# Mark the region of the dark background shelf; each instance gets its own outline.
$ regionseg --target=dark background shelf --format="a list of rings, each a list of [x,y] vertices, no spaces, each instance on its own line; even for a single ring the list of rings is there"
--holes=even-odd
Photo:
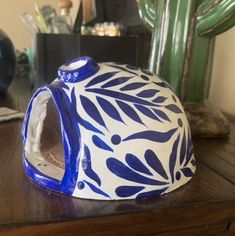
[[[117,62],[134,65],[144,68],[147,68],[150,44],[150,37],[145,35],[127,36],[116,37],[100,36],[94,36],[74,34],[37,34],[35,45],[35,57],[37,77],[36,83],[38,87],[46,83],[53,81],[57,76],[57,68],[61,65],[75,58],[82,56],[90,56],[97,62]]]

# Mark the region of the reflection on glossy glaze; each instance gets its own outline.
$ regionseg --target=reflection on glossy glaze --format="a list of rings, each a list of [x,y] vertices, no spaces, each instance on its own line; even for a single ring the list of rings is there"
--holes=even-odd
[[[24,146],[24,167],[27,174],[31,179],[43,187],[75,197],[105,200],[132,199],[164,194],[176,189],[189,181],[195,172],[195,162],[189,127],[182,106],[169,85],[149,72],[129,65],[110,63],[104,63],[96,64],[91,58],[83,57],[74,60],[60,67],[58,71],[58,77],[52,84],[44,86],[35,93],[30,102],[22,130]],[[43,122],[47,116],[53,116],[47,120],[60,119],[60,125],[55,126],[56,122],[51,122],[52,130],[61,130],[61,140],[64,151],[64,163],[60,165],[55,159],[61,144],[55,142],[53,135],[41,136],[44,128]],[[42,146],[45,141],[41,142],[41,137],[48,138],[48,142],[54,140],[51,153],[52,157],[48,159],[43,155],[42,148],[49,156],[51,151]],[[47,102],[52,99],[58,113],[57,117],[52,114],[51,109],[47,109]],[[57,165],[51,162],[52,158]]]

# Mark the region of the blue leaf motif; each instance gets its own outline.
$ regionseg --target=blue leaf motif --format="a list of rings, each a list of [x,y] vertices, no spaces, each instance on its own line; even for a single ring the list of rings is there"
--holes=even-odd
[[[141,78],[146,81],[149,81],[149,77],[145,75],[141,75]]]
[[[182,139],[181,147],[180,158],[180,164],[181,166],[184,161],[186,157],[186,140],[185,131]]]
[[[120,101],[116,100],[117,103],[120,108],[128,117],[137,122],[141,124],[144,124],[137,113],[135,111],[132,107],[125,103]]]
[[[187,153],[187,155],[185,161],[184,166],[187,166],[193,155],[193,148],[191,147]]]
[[[164,187],[164,188],[156,190],[151,191],[138,194],[137,197],[139,199],[145,198],[149,197],[158,196],[165,192],[168,188],[169,187]]]
[[[176,131],[178,129],[177,128],[173,129],[172,129],[166,132],[150,131],[144,131],[133,134],[122,140],[125,141],[136,139],[146,139],[151,141],[163,143],[168,141]]]
[[[125,157],[125,159],[127,163],[131,168],[135,170],[151,176],[153,175],[149,170],[135,155],[128,153],[127,153]]]
[[[109,146],[101,139],[97,136],[95,135],[93,135],[92,138],[93,143],[98,147],[104,150],[110,151],[113,152],[113,149]]]
[[[110,198],[110,196],[106,193],[104,192],[100,189],[95,186],[91,183],[85,180],[83,180],[90,188],[92,191],[98,194],[105,196],[105,197]]]
[[[122,71],[124,71],[135,75],[138,76],[138,74],[130,70],[126,69],[126,68],[121,66],[108,64],[108,66],[113,68],[120,69]]]
[[[71,94],[71,103],[70,103],[69,99],[67,95],[63,98],[63,101],[67,103],[67,104],[71,104],[71,105],[72,107],[71,111],[77,122],[82,126],[87,129],[97,133],[103,134],[103,132],[98,129],[92,125],[92,124],[85,120],[81,118],[77,111],[77,104],[76,102],[75,91],[73,87]]]
[[[191,164],[194,166],[196,166],[196,160],[194,158],[191,160]]]
[[[124,122],[121,117],[118,111],[111,103],[106,100],[102,98],[97,96],[98,97],[96,97],[99,104],[105,113],[111,117],[112,118],[123,123],[124,123]]]
[[[171,122],[170,121],[170,120],[168,116],[162,111],[158,109],[154,109],[153,107],[153,110],[157,116],[164,120]]]
[[[108,82],[101,86],[103,88],[107,88],[115,86],[122,84],[126,82],[133,77],[118,77],[120,78],[116,78]]]
[[[101,185],[101,181],[99,177],[94,171],[92,168],[91,163],[91,157],[89,148],[85,145],[84,149],[85,153],[85,155],[82,160],[81,163],[82,161],[82,167],[84,171],[84,172],[88,177],[96,182],[99,186]]]
[[[117,176],[122,178],[133,182],[151,185],[165,185],[168,183],[149,178],[143,176],[137,173],[128,167],[118,160],[114,158],[108,158],[106,162],[108,169]]]
[[[181,178],[181,174],[180,171],[177,171],[175,177],[178,182]]]
[[[144,90],[137,94],[138,97],[148,98],[153,97],[157,92],[158,94],[159,90],[153,89],[146,89],[148,90]]]
[[[118,71],[114,71],[112,72],[108,72],[98,76],[92,79],[91,80],[85,87],[89,87],[95,85],[104,81],[112,77],[118,73],[120,72]]]
[[[103,134],[103,132],[98,129],[92,125],[92,124],[87,121],[83,119],[77,114],[76,117],[76,121],[82,126],[88,130],[98,133]]]
[[[135,83],[131,83],[127,85],[126,85],[119,90],[124,91],[128,91],[137,89],[142,87],[146,85],[147,84],[149,83],[136,82]]]
[[[153,73],[148,70],[144,69],[141,69],[141,71],[145,74],[152,76],[153,76]]]
[[[122,197],[129,197],[134,195],[144,189],[146,187],[140,186],[119,186],[121,187],[117,187],[115,191],[117,195],[117,196]]]
[[[168,83],[164,82],[155,82],[153,83],[159,86],[164,88],[168,88],[172,91],[174,92],[174,90]]]
[[[172,151],[170,155],[169,164],[170,171],[172,183],[174,183],[174,177],[175,173],[174,175],[175,166],[177,158],[177,150],[179,142],[180,136],[179,134],[173,145]]]
[[[188,166],[187,165],[191,159],[193,154],[193,146],[190,135],[190,131],[188,129],[188,135],[187,146],[187,150],[185,160],[184,166]]]
[[[164,88],[168,88],[168,84],[165,82],[155,82],[153,83],[159,86]]]
[[[140,104],[148,106],[159,107],[159,105],[150,102],[140,98],[123,93],[122,93],[115,91],[105,89],[101,89],[97,88],[91,89],[90,88],[85,90],[88,92],[92,92],[98,94],[104,95],[109,97],[114,98],[121,100],[128,101],[128,102]]]
[[[151,110],[146,107],[145,107],[141,105],[137,105],[136,103],[135,107],[142,113],[146,116],[148,116],[148,117],[158,121],[162,122]]]
[[[171,104],[164,107],[171,111],[175,113],[183,113],[181,109],[177,106],[175,104]]]
[[[94,104],[94,103],[90,101],[87,97],[80,95],[81,103],[83,107],[87,114],[99,124],[106,128],[107,128],[103,119],[100,114],[100,113],[97,108]]]
[[[151,167],[160,175],[165,179],[168,180],[168,178],[167,173],[166,173],[164,168],[163,168],[162,164],[159,159],[153,151],[149,149],[149,150],[146,151],[144,156],[146,161],[150,167]]]
[[[191,169],[187,167],[183,168],[181,170],[186,177],[192,177],[193,175],[193,173]]]
[[[151,102],[159,103],[162,103],[166,101],[167,99],[167,97],[160,96],[156,98]]]
[[[72,105],[74,110],[77,111],[77,101],[75,93],[75,88],[73,88],[71,92],[71,105]]]
[[[186,161],[184,165],[185,167],[191,159],[193,155],[193,149],[192,147],[188,153]]]

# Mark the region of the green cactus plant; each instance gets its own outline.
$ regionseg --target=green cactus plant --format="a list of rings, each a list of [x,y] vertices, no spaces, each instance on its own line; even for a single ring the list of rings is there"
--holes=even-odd
[[[212,61],[214,48],[215,36],[227,30],[235,25],[235,0],[139,0],[139,12],[142,19],[148,28],[152,33],[152,38],[151,51],[149,63],[149,69],[163,78],[167,81],[174,87],[177,94],[183,102],[187,103],[191,102],[199,104],[205,103],[208,97],[211,78]]]
[[[202,102],[208,95],[208,89],[210,82],[211,60],[212,60],[214,44],[214,37],[235,25],[235,0],[158,0],[154,1],[150,0],[139,0],[139,8],[140,16],[146,24],[147,28],[152,31],[152,49],[149,64],[149,69],[163,77],[166,80],[174,87],[179,97],[184,101]]]

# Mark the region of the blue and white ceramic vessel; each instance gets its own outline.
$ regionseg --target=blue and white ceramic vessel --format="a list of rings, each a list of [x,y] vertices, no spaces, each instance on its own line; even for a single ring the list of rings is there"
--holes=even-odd
[[[187,183],[192,177],[196,170],[189,126],[181,103],[167,83],[148,71],[142,70],[133,66],[116,63],[102,63],[98,64],[88,57],[80,57],[58,68],[58,77],[52,83],[37,90],[30,101],[24,122],[23,131],[24,154],[23,159],[25,171],[29,178],[43,187],[68,195],[81,198],[105,200],[111,200],[132,199],[164,194],[172,191]],[[54,110],[48,107],[50,101],[58,114],[47,124],[47,118]],[[59,120],[59,125],[52,129],[51,135],[42,136],[52,126]],[[53,143],[55,149],[46,147],[49,142]],[[60,132],[56,137],[52,137],[56,130]],[[56,138],[60,140],[61,146],[55,142]],[[60,165],[57,157],[63,160]]]

